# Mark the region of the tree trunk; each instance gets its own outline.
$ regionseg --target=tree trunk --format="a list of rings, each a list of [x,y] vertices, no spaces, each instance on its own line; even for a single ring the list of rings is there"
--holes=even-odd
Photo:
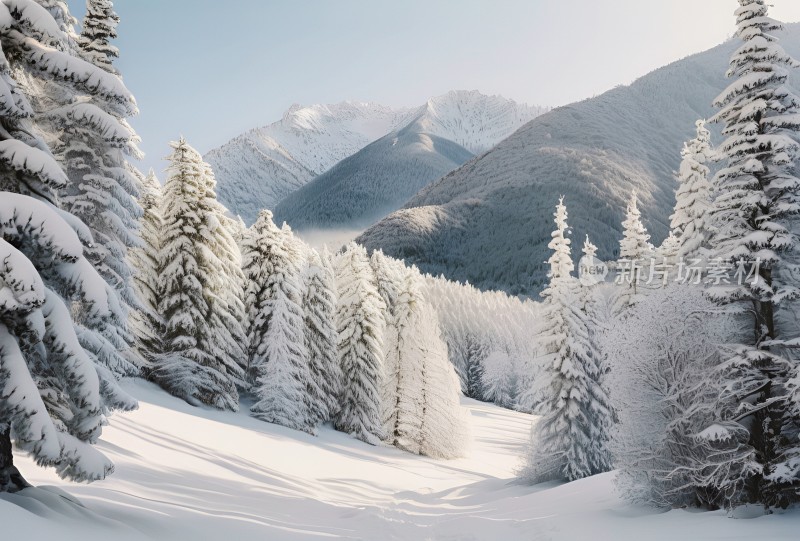
[[[772,506],[778,503],[775,499],[774,483],[766,479],[773,471],[775,461],[779,455],[778,443],[783,422],[783,412],[781,406],[774,404],[757,412],[751,429],[750,444],[754,447],[756,454],[756,459],[764,468],[763,474],[755,476],[754,482],[750,485],[750,496],[752,501]],[[773,340],[777,338],[778,331],[775,326],[774,314],[775,306],[771,300],[756,301],[756,322],[757,348],[763,340]],[[772,399],[776,388],[780,386],[785,375],[776,371],[771,362],[765,366],[760,367],[769,383],[756,399],[756,404],[767,402]],[[764,269],[761,276],[769,286],[773,285],[771,269]]]
[[[0,424],[0,492],[15,492],[31,486],[21,475],[13,463],[12,445],[10,435],[10,425],[4,428]]]

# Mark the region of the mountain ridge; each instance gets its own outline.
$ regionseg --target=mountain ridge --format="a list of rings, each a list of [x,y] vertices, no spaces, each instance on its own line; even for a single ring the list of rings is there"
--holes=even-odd
[[[419,191],[402,208],[368,229],[357,240],[370,249],[378,249],[419,266],[424,271],[473,284],[483,289],[500,289],[517,295],[536,295],[546,283],[549,238],[553,228],[552,214],[559,196],[564,194],[572,233],[573,257],[577,260],[586,233],[599,248],[599,258],[615,259],[625,205],[632,189],[638,190],[643,218],[656,245],[666,236],[677,183],[673,175],[680,162],[682,143],[694,136],[694,120],[713,115],[712,100],[730,83],[724,76],[735,42],[730,41],[657,69],[629,85],[617,87],[601,95],[558,108],[533,119],[495,147]],[[778,34],[788,52],[800,57],[800,24],[791,24]],[[792,84],[797,88],[800,74],[792,73]]]
[[[260,128],[253,129],[206,153],[205,158],[213,168],[217,177],[219,198],[233,212],[242,216],[247,223],[252,222],[260,208],[275,208],[281,200],[331,168],[340,161],[351,156],[377,140],[414,123],[424,125],[429,134],[447,139],[466,147],[473,153],[481,153],[515,130],[526,121],[544,112],[546,108],[531,106],[498,96],[488,96],[474,91],[453,91],[431,98],[419,107],[394,108],[370,102],[343,102],[331,105],[291,106],[279,121]]]

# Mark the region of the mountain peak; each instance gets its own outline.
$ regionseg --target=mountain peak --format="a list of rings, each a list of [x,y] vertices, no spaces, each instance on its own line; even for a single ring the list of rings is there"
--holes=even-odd
[[[261,208],[275,208],[278,202],[339,162],[388,134],[413,125],[413,131],[451,141],[474,154],[482,153],[512,133],[520,126],[546,109],[531,107],[497,96],[486,96],[477,91],[456,90],[431,98],[419,107],[391,107],[373,102],[347,101],[332,104],[292,105],[277,122],[247,132],[206,154],[206,159],[215,171],[220,201],[251,223]]]
[[[530,106],[501,96],[483,94],[476,90],[454,90],[441,95],[430,98],[416,120],[421,131],[451,140],[475,154],[481,154],[515,131],[520,126],[550,109],[542,107]]]

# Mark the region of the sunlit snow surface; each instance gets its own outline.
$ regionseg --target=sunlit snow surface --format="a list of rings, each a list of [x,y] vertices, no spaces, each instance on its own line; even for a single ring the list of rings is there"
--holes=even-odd
[[[28,459],[18,458],[18,465],[35,485],[53,485],[59,488],[33,490],[29,495],[0,496],[1,539],[169,539],[237,541],[242,539],[487,540],[601,540],[796,539],[800,526],[799,512],[747,520],[728,519],[723,513],[685,512],[658,513],[629,507],[614,495],[612,473],[562,486],[527,487],[511,484],[533,417],[466,399],[462,402],[472,413],[474,442],[468,458],[445,462],[414,456],[386,447],[371,447],[325,427],[317,438],[249,418],[245,412],[227,413],[192,408],[143,381],[129,381],[123,386],[141,401],[139,411],[112,417],[99,446],[115,463],[118,471],[106,481],[88,485],[63,484],[50,472],[35,467]],[[57,493],[60,488],[78,499],[86,509],[66,502]]]

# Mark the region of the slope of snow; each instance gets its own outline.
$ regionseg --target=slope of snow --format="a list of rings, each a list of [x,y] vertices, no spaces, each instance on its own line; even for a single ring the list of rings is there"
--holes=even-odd
[[[371,447],[325,427],[318,438],[254,420],[243,413],[226,413],[193,408],[142,381],[127,381],[123,386],[140,400],[141,410],[112,418],[99,445],[116,463],[117,472],[103,483],[70,486],[18,456],[18,465],[36,485],[57,485],[0,495],[0,522],[8,539],[105,540],[109,539],[250,540],[360,539],[375,540],[552,540],[795,539],[800,518],[797,512],[748,520],[727,519],[724,514],[677,511],[658,513],[625,505],[612,492],[612,473],[561,486],[526,487],[512,484],[513,473],[533,419],[529,416],[466,399],[462,402],[471,412],[474,440],[469,458],[439,462],[386,447]],[[83,504],[69,503],[64,490]]]
[[[205,159],[213,166],[218,182],[218,196],[227,207],[250,223],[261,208],[274,208],[282,199],[317,176],[327,171],[337,163],[391,132],[402,129],[413,123],[418,125],[416,131],[451,141],[475,154],[485,151],[534,117],[543,113],[545,109],[517,103],[499,96],[487,96],[475,91],[452,91],[444,95],[433,98],[420,107],[395,109],[372,103],[347,102],[331,105],[293,106],[280,121],[259,129],[252,130],[207,153]],[[400,203],[416,192],[412,190]]]
[[[338,162],[394,129],[407,123],[416,111],[411,109],[395,109],[372,103],[344,102],[332,105],[292,106],[279,121],[264,127],[252,130],[207,153],[204,157],[214,170],[218,184],[217,191],[219,199],[229,208],[251,224],[261,208],[271,208],[284,197]]]
[[[434,274],[444,273],[450,279],[470,282],[484,289],[502,289],[513,294],[536,295],[546,280],[548,249],[554,209],[559,197],[564,194],[575,246],[580,246],[587,232],[598,246],[600,259],[615,258],[626,201],[632,188],[638,188],[644,220],[656,245],[666,236],[676,185],[673,172],[678,169],[683,142],[694,136],[696,119],[709,117],[713,113],[712,100],[729,84],[724,76],[731,52],[739,45],[732,40],[715,48],[677,62],[646,75],[629,86],[618,87],[598,97],[555,109],[534,119],[486,153],[420,191],[402,210],[381,221],[358,239],[370,249],[381,248],[389,255],[401,257]],[[800,57],[800,25],[792,24],[779,34],[783,46],[795,57]],[[800,87],[800,71],[792,71],[792,85]]]

